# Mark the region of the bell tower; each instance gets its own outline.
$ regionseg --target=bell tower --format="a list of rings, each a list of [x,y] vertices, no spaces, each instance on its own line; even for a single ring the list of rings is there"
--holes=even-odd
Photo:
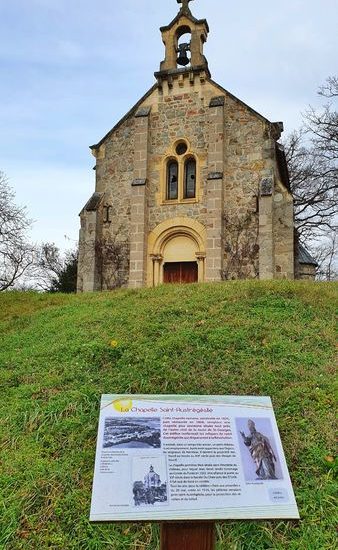
[[[159,71],[155,73],[160,90],[166,80],[170,89],[173,85],[174,78],[182,80],[185,76],[189,78],[192,85],[196,76],[203,80],[211,75],[208,67],[208,63],[203,53],[204,43],[206,42],[209,30],[208,24],[205,19],[199,20],[192,15],[189,4],[193,0],[176,0],[181,7],[177,15],[168,26],[161,27],[160,29],[165,47],[165,59],[161,62]]]

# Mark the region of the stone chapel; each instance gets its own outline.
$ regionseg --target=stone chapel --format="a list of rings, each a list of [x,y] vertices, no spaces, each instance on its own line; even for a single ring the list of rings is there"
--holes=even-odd
[[[78,291],[104,290],[123,286],[131,288],[181,282],[211,282],[240,278],[279,279],[313,278],[316,263],[302,246],[298,245],[294,227],[293,201],[284,151],[278,141],[283,130],[282,122],[271,122],[234,96],[212,79],[203,50],[209,31],[207,20],[193,17],[189,6],[190,0],[176,0],[181,5],[178,13],[170,24],[161,28],[166,57],[155,74],[156,83],[108,133],[91,149],[96,161],[96,187],[94,193],[80,213],[81,224],[79,246]]]

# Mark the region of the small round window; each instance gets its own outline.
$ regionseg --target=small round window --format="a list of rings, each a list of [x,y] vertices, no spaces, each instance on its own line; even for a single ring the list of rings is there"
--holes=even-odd
[[[182,155],[186,153],[188,148],[186,143],[182,142],[180,142],[176,147],[176,154],[178,155]]]

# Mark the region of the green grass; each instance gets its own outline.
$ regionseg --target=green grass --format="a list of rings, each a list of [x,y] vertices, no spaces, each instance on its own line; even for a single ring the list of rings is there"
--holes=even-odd
[[[300,522],[231,522],[217,525],[217,550],[332,550],[335,546],[334,462],[329,458],[334,455],[334,416],[335,306],[337,302],[337,284],[284,282],[237,282],[211,285],[165,286],[157,289],[73,296],[26,293],[2,293],[0,297],[0,331],[2,344],[0,354],[0,441],[0,549],[11,549],[158,550],[158,525],[91,525],[88,520],[100,397],[102,393],[150,393],[270,395],[273,402],[288,464],[302,518]],[[119,345],[114,349],[109,345],[113,338]]]

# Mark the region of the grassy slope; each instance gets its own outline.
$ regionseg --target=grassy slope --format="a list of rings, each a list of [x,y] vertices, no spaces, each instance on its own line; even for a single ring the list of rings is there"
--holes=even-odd
[[[158,527],[125,525],[93,526],[88,521],[100,393],[264,394],[272,397],[302,519],[298,525],[290,522],[232,523],[218,526],[218,549],[278,549],[331,550],[334,546],[334,464],[329,461],[334,449],[333,429],[334,312],[338,286],[326,284],[279,282],[235,282],[216,285],[165,287],[152,290],[128,291],[77,296],[7,293],[0,296],[0,326],[2,342],[0,354],[1,397],[0,402],[1,434],[1,494],[0,548],[17,550],[30,548],[75,549],[154,550],[158,548]],[[115,350],[109,344],[112,339],[119,341]]]

